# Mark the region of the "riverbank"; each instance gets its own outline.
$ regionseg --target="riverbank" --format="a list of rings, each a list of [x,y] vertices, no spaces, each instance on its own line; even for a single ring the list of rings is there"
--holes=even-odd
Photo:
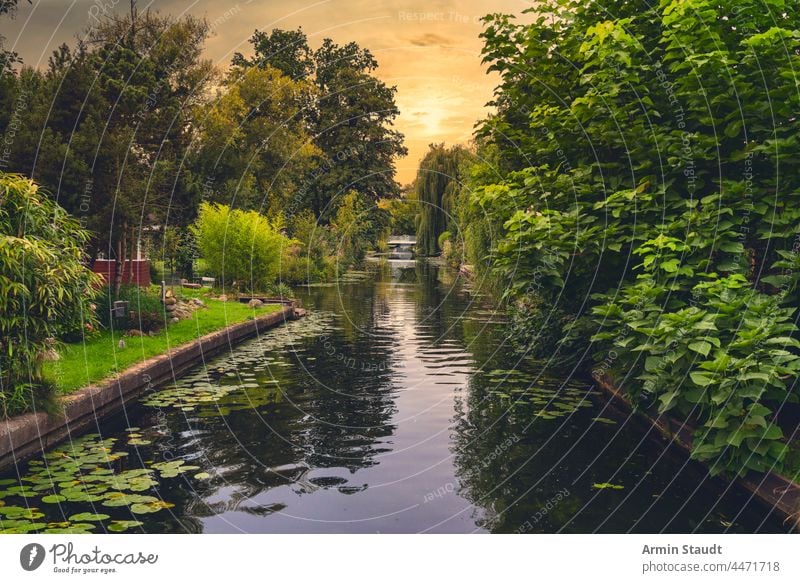
[[[141,337],[141,350],[136,353],[137,362],[113,377],[77,390],[62,398],[57,416],[41,412],[25,414],[0,422],[0,470],[42,452],[68,437],[73,437],[98,424],[99,420],[120,410],[147,390],[166,382],[173,382],[189,368],[256,334],[296,318],[294,303],[261,308],[270,312],[253,318],[253,310],[243,305],[252,318],[197,337],[198,331],[205,327],[197,325],[192,341],[183,343],[158,355],[147,357],[148,351],[157,349],[162,338]],[[194,320],[187,320],[169,328],[170,344],[177,344]],[[241,304],[230,303],[230,309],[237,310]],[[171,333],[183,323],[178,336]],[[116,366],[120,366],[121,359],[117,359]],[[106,344],[97,344],[98,350]]]
[[[240,302],[227,302],[203,296],[203,307],[193,312],[192,317],[172,324],[153,334],[132,336],[123,332],[104,330],[82,342],[64,344],[58,349],[60,359],[45,363],[44,370],[47,377],[53,380],[61,394],[67,394],[120,373],[136,364],[197,339],[205,335],[280,309],[281,304],[269,304],[255,310]],[[124,347],[119,346],[122,339]]]
[[[735,486],[747,492],[762,504],[773,509],[787,524],[791,524],[796,529],[800,529],[800,482],[774,472],[761,473],[749,472],[746,476],[734,478],[732,481]],[[686,422],[682,422],[667,415],[654,416],[643,411],[636,411],[637,417],[652,428],[664,439],[675,445],[688,456],[691,454],[694,428]],[[612,402],[616,406],[630,414],[633,412],[633,406],[623,390],[608,375],[595,379],[596,384]]]

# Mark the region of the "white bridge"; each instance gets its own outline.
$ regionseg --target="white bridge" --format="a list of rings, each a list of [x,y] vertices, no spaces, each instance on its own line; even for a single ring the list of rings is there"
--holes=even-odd
[[[416,240],[415,236],[411,235],[395,235],[397,236],[392,236],[388,239],[388,243],[389,247],[406,247],[410,248],[416,245]]]

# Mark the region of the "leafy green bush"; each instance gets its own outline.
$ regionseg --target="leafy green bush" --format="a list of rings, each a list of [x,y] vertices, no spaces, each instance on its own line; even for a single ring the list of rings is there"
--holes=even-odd
[[[444,231],[437,237],[437,246],[440,251],[443,251],[445,243],[451,240],[452,235],[451,235],[450,231]]]
[[[688,419],[697,427],[692,457],[708,462],[712,472],[781,469],[788,448],[774,413],[786,403],[796,403],[800,352],[796,318],[800,219],[800,173],[783,171],[800,153],[800,98],[794,81],[800,61],[800,13],[779,1],[772,12],[754,0],[662,0],[654,6],[639,2],[546,0],[536,5],[533,24],[519,24],[503,14],[486,17],[484,58],[502,76],[495,102],[498,112],[481,127],[480,138],[498,151],[495,170],[503,177],[486,179],[470,198],[502,230],[491,251],[492,265],[513,300],[532,296],[578,323],[584,340],[593,339],[598,351],[594,374],[625,376],[625,389],[641,404]]]
[[[160,298],[160,293],[156,287],[146,288],[131,284],[122,284],[118,294],[114,294],[113,286],[105,286],[98,293],[96,297],[96,311],[101,325],[107,329],[124,330],[140,330],[144,332],[157,331],[166,325],[167,318],[165,310]],[[115,301],[128,301],[128,315],[123,318],[112,318],[112,309]]]
[[[329,227],[321,224],[310,210],[304,210],[293,217],[290,226],[292,239],[297,244],[290,245],[285,248],[281,261],[279,280],[285,283],[292,284],[325,281],[335,276],[334,246],[332,233]]]
[[[57,204],[43,194],[31,180],[17,175],[0,173],[0,414],[9,415],[43,407],[54,391],[52,385],[43,379],[41,365],[43,354],[52,348],[52,339],[94,321],[90,306],[91,288],[100,278],[85,267],[84,247],[89,239],[89,234]]]
[[[370,247],[375,244],[389,219],[387,211],[383,211],[352,189],[342,197],[330,226],[334,241],[335,254],[342,270],[361,261]]]
[[[263,290],[278,277],[282,250],[291,243],[270,224],[265,217],[254,211],[243,211],[223,205],[204,203],[200,207],[198,219],[192,229],[200,256],[205,260],[207,266],[215,275],[223,287],[228,286],[250,291]]]

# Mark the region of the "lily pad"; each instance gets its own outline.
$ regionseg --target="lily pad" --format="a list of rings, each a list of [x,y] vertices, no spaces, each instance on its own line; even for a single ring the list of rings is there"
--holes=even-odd
[[[615,484],[607,483],[595,483],[591,486],[595,489],[608,489],[619,490],[624,489],[624,486]]]
[[[112,532],[123,532],[132,528],[144,525],[141,521],[129,520],[114,520],[108,525],[107,529]]]
[[[69,520],[73,522],[100,521],[110,518],[110,516],[106,514],[97,514],[85,512],[70,516]]]
[[[606,424],[617,424],[617,422],[613,420],[607,418],[601,417],[596,417],[591,420],[597,422],[598,422]]]

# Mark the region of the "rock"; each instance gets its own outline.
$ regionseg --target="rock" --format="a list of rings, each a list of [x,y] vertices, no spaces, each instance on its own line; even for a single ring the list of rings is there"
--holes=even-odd
[[[173,312],[176,310],[177,306],[174,304],[166,304],[165,307],[166,312]]]
[[[198,298],[191,298],[190,303],[198,307],[205,307],[205,303],[201,300]]]
[[[118,348],[120,349],[124,349],[126,348],[126,344],[125,340],[121,338],[118,343]]]
[[[176,305],[178,300],[174,297],[169,296],[165,298],[164,303],[166,305]]]
[[[53,348],[49,348],[40,353],[40,359],[43,361],[57,361],[61,358],[58,352]]]
[[[218,297],[219,301],[224,301],[222,302],[228,301],[228,299],[227,295],[223,294]]]
[[[178,323],[180,320],[180,318],[176,317],[172,317],[174,318],[171,318],[170,322],[174,324],[174,323]]]
[[[131,337],[138,336],[144,336],[144,334],[141,330],[137,329],[131,329],[125,334],[128,336],[133,336]]]
[[[261,300],[257,299],[254,298],[249,301],[247,305],[251,308],[258,308],[263,306],[263,302]]]

